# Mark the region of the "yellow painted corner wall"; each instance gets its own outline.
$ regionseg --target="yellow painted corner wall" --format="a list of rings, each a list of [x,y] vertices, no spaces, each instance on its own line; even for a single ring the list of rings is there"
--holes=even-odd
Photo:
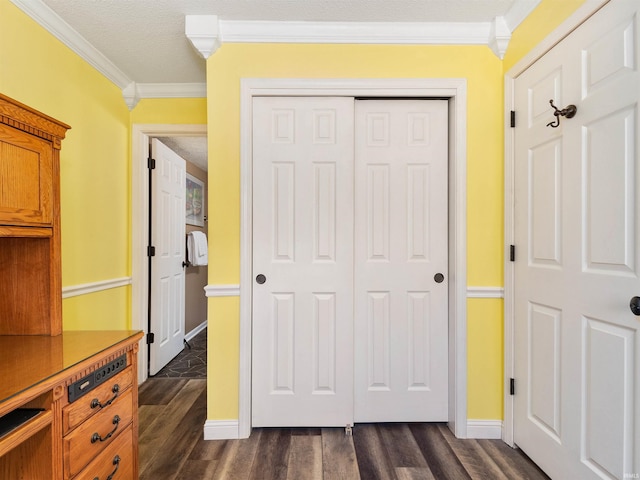
[[[432,46],[224,44],[207,62],[209,161],[209,223],[215,234],[210,235],[209,284],[239,284],[240,233],[240,78],[465,78],[467,82],[467,138],[468,284],[472,286],[501,286],[503,282],[503,108],[502,63],[486,46]],[[225,298],[210,298],[208,305],[209,334],[208,419],[233,419],[238,417],[238,368],[239,302]],[[492,370],[476,369],[474,381],[483,388],[474,388],[469,395],[469,418],[486,419],[502,418],[502,391],[502,371],[498,371],[502,361],[501,335],[502,323],[501,300],[483,300],[469,303],[469,315],[473,320],[469,337],[470,365],[482,361]],[[488,352],[484,345],[488,335],[497,349]]]
[[[503,70],[505,73],[527,54],[547,36],[563,22],[583,4],[586,0],[542,0],[530,15],[517,27],[513,33],[503,60]]]
[[[131,113],[131,124],[207,124],[207,119],[206,98],[163,98],[161,99],[141,99]]]
[[[129,114],[120,89],[41,27],[10,2],[2,0],[0,7],[0,92],[72,126],[62,143],[61,166],[62,277],[64,287],[120,278],[130,275],[129,260]],[[121,287],[99,293],[67,298],[63,301],[63,329],[121,329],[130,327],[130,287]]]

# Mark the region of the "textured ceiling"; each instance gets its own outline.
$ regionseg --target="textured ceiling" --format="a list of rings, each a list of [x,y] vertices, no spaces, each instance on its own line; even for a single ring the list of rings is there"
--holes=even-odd
[[[498,17],[503,17],[527,4],[535,6],[540,0],[11,0],[22,8],[46,19],[43,23],[47,29],[59,23],[66,24],[124,74],[125,83],[132,81],[138,84],[205,84],[205,60],[193,47],[185,34],[185,15],[215,15],[222,21],[387,22],[489,24]],[[206,137],[174,137],[163,139],[166,144],[186,159],[207,170]]]
[[[127,75],[137,83],[192,83],[205,82],[205,61],[190,44],[185,34],[185,15],[217,15],[220,20],[318,21],[327,22],[447,22],[480,23],[493,21],[495,17],[504,16],[515,4],[517,0],[41,0],[50,8]]]

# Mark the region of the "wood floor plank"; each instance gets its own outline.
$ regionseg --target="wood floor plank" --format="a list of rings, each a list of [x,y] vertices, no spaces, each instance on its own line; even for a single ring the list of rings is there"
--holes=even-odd
[[[184,464],[179,473],[175,478],[175,480],[185,480],[208,479],[212,478],[217,467],[217,461],[197,460],[188,459]]]
[[[322,440],[320,435],[292,435],[291,440],[290,449],[287,472],[287,480],[311,480],[322,479],[323,475],[322,464]]]
[[[388,454],[386,450],[377,426],[373,424],[358,425],[354,428],[353,439],[359,469],[361,478],[368,480],[395,480],[395,475],[391,466],[388,462]]]
[[[438,428],[438,424],[422,423],[408,425],[425,459],[435,478],[439,480],[469,480],[471,478],[449,445],[444,439]]]
[[[248,439],[236,440],[231,440],[227,441],[224,451],[219,461],[214,475],[212,480],[246,480],[249,476],[254,463],[257,450],[260,443],[262,433],[260,429],[254,429]]]
[[[397,424],[387,424],[379,428],[380,433],[386,450],[388,455],[388,460],[392,467],[396,468],[401,467],[427,467],[427,463],[407,424],[399,423]]]
[[[166,443],[171,441],[173,432],[181,422],[185,421],[185,416],[201,394],[206,391],[206,380],[188,380],[160,414],[148,427],[144,428],[144,432],[139,437],[139,454],[140,472],[143,472],[149,463],[151,463],[163,448]],[[202,428],[203,422],[199,428]]]
[[[183,465],[187,460],[192,449],[202,434],[202,427],[206,418],[206,390],[201,390],[198,401],[193,402],[192,406],[182,417],[180,422],[172,429],[170,434],[154,458],[141,472],[140,480],[171,480],[176,478],[180,472]]]
[[[549,480],[548,476],[534,463],[525,455],[517,449],[512,448],[501,440],[483,440],[478,443],[491,457],[499,466],[508,478],[517,478],[525,480]]]
[[[139,420],[139,435],[142,435],[143,433],[164,410],[167,407],[160,405],[141,405],[138,410]]]
[[[226,447],[227,440],[204,440],[204,435],[201,435],[189,457],[192,460],[219,460],[221,457]]]
[[[149,379],[139,386],[139,405],[167,405],[187,383],[188,379]]]
[[[266,479],[275,480],[286,480],[291,440],[291,430],[287,428],[266,428],[262,431],[260,444],[249,479],[252,480],[262,480]]]
[[[457,439],[446,425],[439,425],[439,429],[443,437],[447,442],[472,479],[477,480],[483,480],[489,478],[493,480],[509,480],[505,474],[487,453],[487,452],[480,447],[477,440],[473,439]]]
[[[323,480],[357,480],[361,478],[359,471],[354,444],[352,436],[345,435],[344,429],[338,428],[322,428],[322,435],[323,468],[324,476]]]
[[[398,480],[436,480],[431,471],[428,467],[399,467],[395,469]]]

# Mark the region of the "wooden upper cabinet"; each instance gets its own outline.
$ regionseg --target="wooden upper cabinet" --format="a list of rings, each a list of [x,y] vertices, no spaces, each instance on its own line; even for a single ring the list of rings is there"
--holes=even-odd
[[[4,125],[0,125],[0,223],[7,224],[32,224],[51,225],[53,216],[52,208],[53,192],[53,161],[52,146],[50,142],[26,133]]]
[[[60,225],[60,175],[59,154],[62,140],[70,127],[19,102],[0,94],[0,335],[59,335],[62,330],[61,242]]]

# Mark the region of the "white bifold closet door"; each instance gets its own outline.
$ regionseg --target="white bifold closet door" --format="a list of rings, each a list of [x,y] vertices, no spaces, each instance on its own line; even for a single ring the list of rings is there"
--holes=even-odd
[[[254,99],[253,106],[253,315],[252,426],[343,426],[358,421],[447,420],[447,256],[447,102],[422,100],[362,101],[347,97],[298,98],[268,97]]]

